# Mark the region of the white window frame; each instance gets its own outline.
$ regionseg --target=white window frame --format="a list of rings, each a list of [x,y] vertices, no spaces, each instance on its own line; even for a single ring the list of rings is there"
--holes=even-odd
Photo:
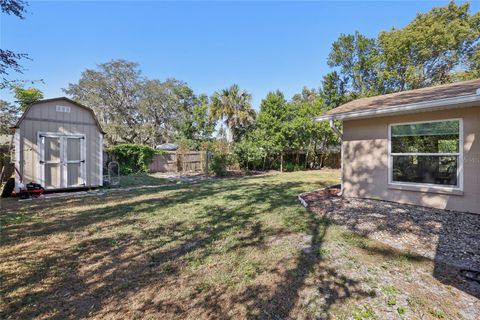
[[[428,187],[429,189],[449,192],[459,191],[463,191],[464,187],[464,170],[463,166],[464,148],[464,139],[463,118],[454,118],[452,119],[431,120],[410,122],[392,123],[388,125],[388,184],[391,186],[418,187],[416,188]],[[444,121],[459,121],[459,153],[392,153],[391,141],[392,130],[392,126],[426,123],[446,122]],[[457,176],[458,186],[451,186],[427,183],[401,182],[393,181],[393,156],[402,156],[413,156],[411,155],[424,156],[458,156]]]

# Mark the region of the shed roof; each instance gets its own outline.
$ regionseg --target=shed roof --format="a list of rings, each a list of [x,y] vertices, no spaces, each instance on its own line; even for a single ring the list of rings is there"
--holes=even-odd
[[[358,99],[342,105],[329,111],[317,119],[320,120],[350,118],[379,114],[387,114],[390,112],[398,112],[409,109],[427,108],[431,105],[436,107],[443,106],[452,105],[461,101],[480,101],[480,79],[459,82],[413,90],[412,90],[377,96]]]
[[[34,105],[48,102],[59,101],[66,101],[86,110],[90,112],[95,122],[99,129],[102,134],[105,134],[93,110],[90,108],[73,100],[66,97],[58,97],[56,98],[55,98],[39,100],[29,105],[17,122],[14,127],[14,128],[18,128],[28,112]]]

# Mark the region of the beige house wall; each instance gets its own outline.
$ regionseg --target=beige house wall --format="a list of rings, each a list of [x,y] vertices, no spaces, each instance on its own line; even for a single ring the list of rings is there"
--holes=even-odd
[[[39,151],[37,147],[37,136],[38,132],[53,132],[65,134],[84,134],[86,147],[86,187],[94,187],[102,184],[103,174],[102,154],[103,150],[102,134],[91,112],[67,101],[60,100],[34,104],[28,111],[16,131],[18,137],[19,155],[17,163],[25,183],[40,181],[39,164]],[[56,105],[66,106],[70,107],[70,112],[60,112],[56,111]]]
[[[480,213],[480,105],[475,107],[461,108],[431,112],[427,112],[398,116],[381,117],[357,120],[346,120],[343,124],[343,142],[342,146],[343,158],[343,179],[344,193],[346,197],[372,198],[450,210]],[[407,122],[451,119],[458,118],[463,118],[464,142],[463,148],[464,152],[463,170],[464,186],[463,192],[440,192],[427,188],[421,188],[421,190],[399,190],[388,184],[388,124]]]

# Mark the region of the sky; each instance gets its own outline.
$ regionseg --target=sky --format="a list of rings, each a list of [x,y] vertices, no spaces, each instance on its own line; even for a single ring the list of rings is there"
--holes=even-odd
[[[0,24],[0,48],[29,54],[30,60],[21,61],[26,70],[23,75],[14,75],[15,79],[44,80],[34,85],[44,92],[45,99],[65,95],[61,89],[79,81],[82,71],[113,59],[124,59],[139,63],[144,77],[163,80],[173,77],[189,84],[197,94],[204,93],[209,94],[235,83],[252,94],[252,104],[256,110],[268,92],[279,89],[289,98],[305,86],[319,88],[322,76],[331,71],[326,62],[332,43],[343,33],[352,33],[356,30],[370,37],[375,37],[380,31],[403,27],[419,12],[425,12],[434,6],[445,5],[447,1],[411,1],[299,2],[232,2],[90,1],[29,1],[28,12],[23,20],[2,14]],[[13,102],[12,96],[7,91],[0,91],[0,98]],[[480,11],[480,1],[472,1],[471,12]]]

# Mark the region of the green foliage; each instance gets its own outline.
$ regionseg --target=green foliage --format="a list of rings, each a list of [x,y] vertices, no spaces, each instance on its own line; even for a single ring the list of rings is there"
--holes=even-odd
[[[228,129],[228,135],[227,140],[230,142],[236,141],[240,138],[239,134],[244,131],[255,122],[255,112],[251,107],[251,95],[244,90],[240,90],[238,85],[235,84],[230,87],[214,93],[211,99],[210,112],[210,118],[212,121],[223,120]]]
[[[246,168],[247,170],[252,167],[259,167],[263,159],[265,158],[266,154],[265,150],[254,141],[250,140],[245,137],[239,142],[235,144],[234,149],[234,154],[239,163],[242,168]]]
[[[255,128],[248,132],[235,148],[235,152],[243,168],[260,168],[264,169],[271,168],[279,169],[281,154],[297,154],[302,153],[305,162],[300,163],[298,156],[295,161],[289,158],[290,163],[285,163],[284,168],[288,171],[301,170],[308,167],[309,163],[319,164],[322,160],[317,157],[318,152],[328,152],[329,148],[338,144],[338,139],[326,122],[315,122],[314,117],[329,109],[324,102],[320,91],[313,89],[304,88],[301,93],[294,96],[291,101],[287,101],[281,91],[268,92],[266,98],[262,100]]]
[[[480,27],[480,12],[469,14],[470,3],[456,4],[452,1],[448,5],[441,7],[436,7],[425,13],[419,14],[405,27],[382,32],[375,38],[368,38],[357,31],[353,34],[348,35],[342,34],[333,44],[328,60],[328,65],[338,71],[338,75],[330,74],[324,81],[324,87],[327,93],[326,97],[333,96],[327,104],[334,106],[338,104],[336,93],[341,93],[346,84],[350,98],[420,88],[465,79],[470,79],[480,76]]]
[[[0,134],[10,134],[11,132],[10,127],[14,125],[18,117],[19,112],[18,108],[14,105],[7,102],[3,100],[0,100]]]
[[[108,148],[108,152],[119,162],[121,174],[124,175],[143,172],[148,172],[150,163],[152,159],[155,154],[161,154],[164,152],[155,150],[149,147],[144,145],[132,144],[118,144],[120,145],[115,145]]]
[[[211,120],[208,113],[209,111],[209,100],[208,96],[204,95],[200,95],[198,99],[198,104],[193,107],[190,113],[187,113],[185,120],[178,125],[179,134],[178,132],[179,139],[187,139],[195,142],[197,147],[200,142],[205,141],[210,139],[215,130],[215,121]]]
[[[352,314],[353,319],[356,320],[372,319],[376,319],[377,318],[375,313],[372,307],[368,305],[364,305],[361,309],[360,307],[355,308]]]
[[[291,172],[304,170],[305,168],[302,166],[301,165],[290,162],[286,162],[284,165],[284,171],[287,172]]]
[[[447,316],[445,312],[441,310],[430,308],[428,310],[430,314],[434,317],[438,319],[443,319]]]
[[[21,111],[25,111],[28,106],[37,101],[43,99],[43,92],[36,88],[28,88],[26,89],[22,87],[18,86],[13,86],[12,91],[16,100],[19,105]]]
[[[362,95],[369,95],[377,93],[377,89],[380,84],[378,77],[379,72],[378,68],[379,52],[375,39],[369,38],[357,31],[352,35],[341,34],[339,38],[332,44],[332,49],[328,58],[328,65],[331,67],[338,67],[340,72],[345,78],[346,82],[351,90]]]
[[[474,57],[474,53],[479,47],[480,28],[478,23],[480,16],[478,12],[474,15],[469,14],[470,3],[456,4],[452,1],[446,6],[433,8],[429,12],[420,14],[404,28],[379,33],[378,42],[382,55],[383,68],[381,77],[397,90],[405,90],[451,82],[454,74],[459,71],[468,72],[477,70],[471,69]]]
[[[106,132],[106,139],[108,144],[128,143],[154,145],[179,139],[200,140],[209,138],[215,126],[215,122],[209,120],[207,112],[208,98],[203,95],[197,97],[191,88],[184,82],[172,78],[162,81],[143,77],[138,64],[124,60],[114,60],[98,65],[97,69],[88,69],[83,72],[78,83],[69,85],[64,91],[78,101],[93,108]]]
[[[208,150],[211,152],[211,158],[209,164],[209,168],[213,171],[215,175],[220,176],[226,176],[228,171],[227,170],[229,166],[233,163],[229,150],[228,143],[220,140],[209,144]]]

